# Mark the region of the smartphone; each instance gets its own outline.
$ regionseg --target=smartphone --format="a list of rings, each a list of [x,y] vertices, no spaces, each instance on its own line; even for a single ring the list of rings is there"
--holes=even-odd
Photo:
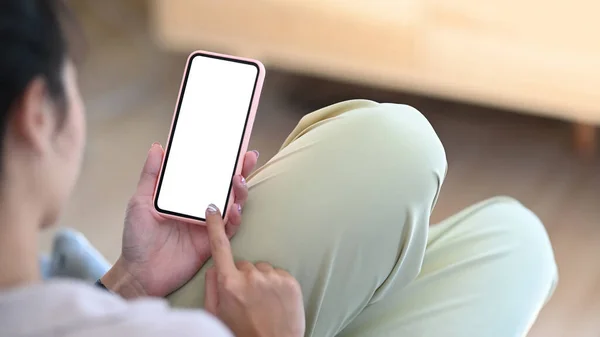
[[[161,168],[154,195],[154,206],[159,215],[189,222],[204,224],[206,207],[212,203],[219,207],[226,220],[229,205],[233,202],[232,183],[233,176],[241,173],[265,75],[265,69],[261,62],[255,60],[197,50],[191,54],[187,61]]]

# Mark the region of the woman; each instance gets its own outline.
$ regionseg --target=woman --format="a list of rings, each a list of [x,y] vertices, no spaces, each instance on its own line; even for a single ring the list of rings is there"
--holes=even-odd
[[[512,198],[497,198],[482,202],[430,228],[429,219],[447,169],[444,150],[432,127],[418,111],[407,106],[358,100],[333,105],[305,116],[273,159],[248,177],[249,196],[243,177],[234,177],[236,205],[244,206],[243,227],[239,211],[226,226],[220,222],[219,210],[207,207],[207,228],[161,219],[152,210],[151,195],[164,150],[156,143],[150,149],[137,189],[129,203],[126,217],[121,258],[101,279],[96,288],[73,281],[42,282],[36,255],[38,230],[55,222],[78,176],[85,135],[83,109],[76,83],[76,73],[59,20],[64,10],[56,0],[3,0],[0,4],[0,117],[1,123],[0,258],[0,335],[49,336],[157,336],[161,335],[224,336],[230,331],[239,336],[524,336],[554,288],[558,276],[548,236],[538,218]],[[166,297],[173,307],[204,307],[210,314],[192,310],[171,310],[160,301],[140,298]],[[246,154],[243,176],[256,164],[256,152]],[[234,263],[233,257],[253,262]]]

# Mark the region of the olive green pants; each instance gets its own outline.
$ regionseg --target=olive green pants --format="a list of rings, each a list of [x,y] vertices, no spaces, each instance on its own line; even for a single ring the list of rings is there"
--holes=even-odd
[[[332,105],[305,116],[287,139],[278,153],[248,179],[250,191],[241,228],[231,243],[236,258],[257,262],[266,261],[291,272],[302,285],[307,318],[307,336],[346,336],[501,337],[524,336],[554,289],[557,279],[557,270],[550,242],[542,224],[534,214],[516,201],[501,196],[473,206],[437,225],[429,227],[429,220],[447,170],[444,148],[430,124],[421,113],[410,106],[355,100]],[[201,307],[203,303],[204,274],[209,262],[190,282],[168,297],[175,307]]]

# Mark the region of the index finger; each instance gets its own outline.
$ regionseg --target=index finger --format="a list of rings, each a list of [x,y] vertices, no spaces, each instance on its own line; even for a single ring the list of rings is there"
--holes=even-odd
[[[207,229],[212,256],[215,264],[215,268],[220,275],[233,273],[238,270],[236,269],[231,249],[230,243],[225,231],[225,225],[218,207],[213,204],[211,204],[207,207],[205,216]]]
[[[248,177],[248,176],[254,169],[257,163],[258,157],[258,151],[250,151],[245,154],[245,155],[243,163],[242,173],[241,173],[243,177]]]

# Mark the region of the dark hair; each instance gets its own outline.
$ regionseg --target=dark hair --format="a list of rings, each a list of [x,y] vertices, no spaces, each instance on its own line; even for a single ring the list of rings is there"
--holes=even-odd
[[[65,18],[72,18],[65,3],[60,0],[0,0],[0,148],[4,138],[11,108],[22,96],[28,85],[37,77],[41,77],[45,80],[49,94],[55,101],[64,107],[65,101],[62,73],[65,62],[69,56],[69,48],[65,31]]]

